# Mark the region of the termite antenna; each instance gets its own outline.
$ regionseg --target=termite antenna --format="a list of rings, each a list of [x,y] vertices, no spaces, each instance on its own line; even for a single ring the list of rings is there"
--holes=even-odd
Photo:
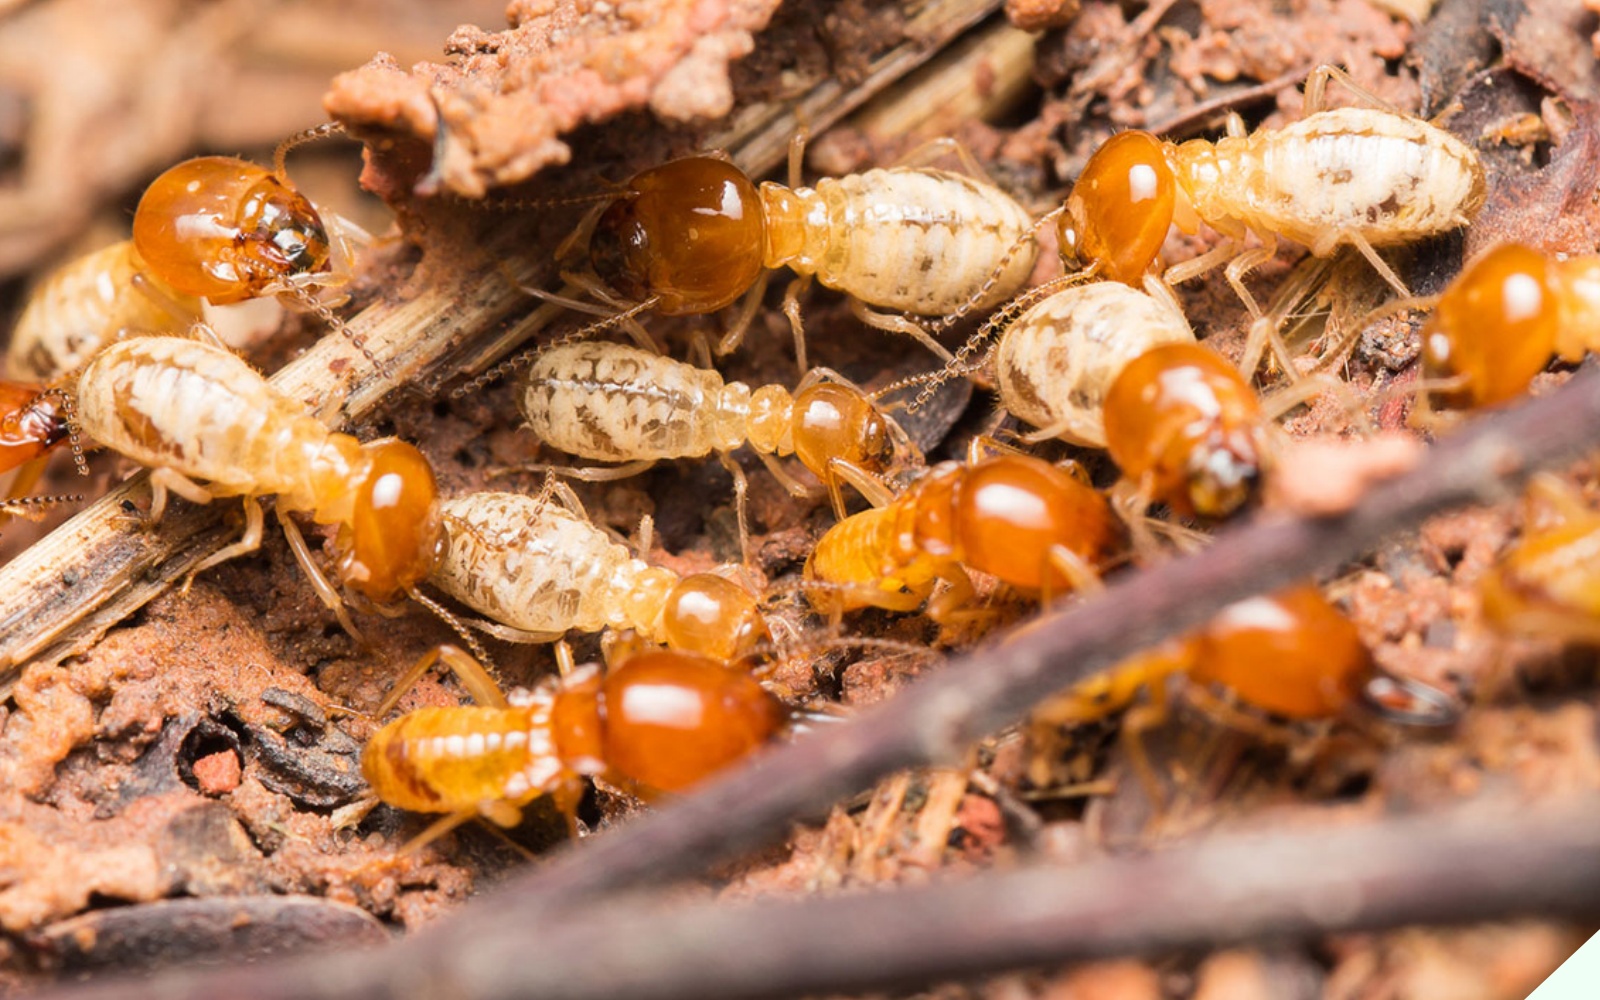
[[[33,518],[28,510],[32,508],[40,508],[67,503],[76,503],[84,501],[84,494],[56,494],[54,495],[38,495],[6,498],[0,499],[0,512],[7,516],[19,516]]]
[[[60,404],[66,425],[69,445],[78,474],[82,477],[88,477],[89,471],[82,443],[81,429],[77,417],[75,395],[64,387],[51,387],[43,390],[39,395],[39,399],[50,398],[57,399]]]
[[[275,149],[273,160],[274,172],[280,180],[287,181],[286,161],[288,153],[299,146],[331,136],[345,134],[343,123],[335,121],[321,124],[295,133],[282,140]]]
[[[961,306],[939,319],[922,325],[931,334],[937,334],[953,326],[973,310],[979,302],[983,301],[1004,276],[1017,255],[1025,250],[1034,239],[1041,227],[1059,217],[1064,210],[1064,204],[1043,215],[1023,234],[1013,242],[990,271],[984,282]]]
[[[498,683],[501,679],[494,661],[486,649],[458,617],[453,614],[441,604],[424,594],[415,587],[407,587],[406,592],[409,597],[436,615],[459,636],[468,647],[473,655]]]
[[[388,366],[378,358],[368,345],[366,335],[356,332],[335,313],[332,308],[318,298],[311,290],[292,284],[288,289],[298,302],[319,316],[329,328],[339,332],[376,370],[379,375],[386,379],[390,377]]]
[[[451,400],[458,400],[475,393],[508,375],[527,367],[543,352],[556,347],[591,338],[596,334],[623,324],[655,306],[659,300],[655,295],[622,311],[590,325],[552,340],[548,343],[527,349],[500,363],[450,392]]]

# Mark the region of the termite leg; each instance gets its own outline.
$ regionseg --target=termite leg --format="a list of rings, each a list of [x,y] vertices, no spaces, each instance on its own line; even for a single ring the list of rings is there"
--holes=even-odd
[[[852,313],[865,324],[878,329],[910,336],[946,363],[953,363],[955,359],[950,350],[940,343],[922,326],[899,315],[876,311],[858,299],[851,297],[850,302]]]
[[[317,565],[299,528],[281,507],[275,512],[296,561],[320,600],[336,617],[341,625],[357,644],[364,647],[368,645],[364,637],[350,618],[345,603],[337,590]]]
[[[260,503],[256,498],[247,495],[242,498],[246,518],[245,531],[239,540],[221,549],[207,557],[189,571],[180,590],[180,596],[186,596],[190,591],[193,580],[198,573],[239,556],[251,553],[259,549],[263,537],[264,517]]]
[[[381,719],[393,710],[403,696],[438,662],[442,661],[453,673],[475,702],[486,707],[501,709],[508,707],[507,699],[497,682],[484,666],[463,650],[453,645],[440,645],[423,654],[400,676],[372,716]]]
[[[149,522],[153,525],[159,523],[164,515],[169,491],[195,504],[209,504],[214,498],[213,494],[181,473],[169,468],[159,468],[151,471],[149,480],[152,492],[152,501],[149,513]]]

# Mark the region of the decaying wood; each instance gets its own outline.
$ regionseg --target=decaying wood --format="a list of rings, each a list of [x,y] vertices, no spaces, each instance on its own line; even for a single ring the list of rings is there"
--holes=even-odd
[[[224,502],[197,509],[182,504],[157,527],[147,530],[137,513],[148,508],[147,476],[140,473],[0,569],[0,669],[8,680],[24,661],[54,663],[88,647],[110,627],[166,589],[236,534],[222,520],[236,505]],[[370,364],[335,333],[271,378],[276,388],[311,405],[336,393],[347,393],[340,424],[357,421],[374,412],[389,394],[409,385],[438,385],[464,371],[472,371],[529,337],[560,310],[534,309],[514,282],[534,282],[542,273],[528,226],[505,216],[485,217],[482,238],[487,251],[468,271],[427,282],[410,301],[377,303],[348,321],[382,367]],[[780,164],[798,127],[825,128],[937,51],[952,37],[999,6],[992,0],[945,0],[915,19],[907,41],[883,54],[860,84],[847,88],[830,79],[817,82],[792,100],[754,105],[737,114],[727,131],[709,141],[754,174],[768,172]]]

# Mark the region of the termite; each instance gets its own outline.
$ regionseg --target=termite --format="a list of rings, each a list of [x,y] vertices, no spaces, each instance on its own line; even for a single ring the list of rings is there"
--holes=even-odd
[[[1422,332],[1422,372],[1426,384],[1438,387],[1425,397],[1448,407],[1463,408],[1497,405],[1520,396],[1553,356],[1576,364],[1600,338],[1600,254],[1558,258],[1520,244],[1503,244],[1471,261],[1440,295],[1433,314]]]
[[[480,664],[458,648],[445,646],[426,654],[396,686],[376,715],[385,716],[409,687],[438,660],[444,660],[473,695],[478,705],[416,709],[387,724],[372,737],[362,753],[362,771],[375,796],[389,805],[412,811],[447,814],[407,844],[410,851],[479,816],[505,828],[519,824],[523,807],[545,794],[569,819],[575,813],[586,776],[600,776],[641,793],[680,792],[759,750],[785,727],[788,711],[749,674],[715,658],[673,650],[635,652],[603,675],[592,665],[507,698]]]
[[[1452,723],[1458,712],[1446,695],[1425,686],[1379,673],[1354,624],[1326,599],[1317,586],[1306,584],[1234,603],[1189,635],[1171,640],[1084,681],[1039,707],[1030,718],[1031,741],[1035,748],[1035,777],[1045,784],[1044,766],[1061,729],[1080,726],[1126,711],[1121,730],[1131,760],[1149,789],[1160,788],[1137,735],[1167,719],[1170,681],[1181,676],[1190,682],[1192,695],[1237,724],[1261,728],[1209,692],[1217,691],[1230,701],[1279,719],[1303,722],[1332,719],[1364,707],[1389,720],[1421,726],[1438,726]],[[1136,705],[1142,691],[1149,699]]]
[[[11,373],[49,380],[77,370],[109,342],[133,332],[180,335],[202,319],[201,298],[220,306],[273,295],[314,311],[372,360],[365,343],[336,317],[322,291],[347,282],[355,246],[370,238],[350,221],[318,210],[289,180],[284,162],[291,148],[337,129],[331,125],[304,131],[279,143],[272,170],[234,157],[209,156],[185,160],[162,173],[145,190],[133,217],[132,238],[87,255],[56,270],[35,292],[13,332],[8,354]]]
[[[723,355],[740,344],[771,270],[787,266],[802,277],[791,285],[783,306],[794,331],[799,370],[807,369],[798,298],[802,284],[811,278],[850,296],[855,313],[872,327],[909,334],[943,358],[950,355],[922,326],[898,314],[947,317],[992,305],[1010,297],[1030,275],[1036,253],[1033,218],[1016,201],[996,187],[964,175],[923,167],[881,168],[801,186],[798,144],[791,152],[789,185],[754,182],[734,164],[715,156],[690,156],[639,172],[587,227],[589,276],[568,276],[606,302],[629,299],[628,315],[648,310],[667,316],[710,314],[748,295],[746,307],[716,348]]]
[[[1263,314],[1242,279],[1246,273],[1274,255],[1279,238],[1305,245],[1315,257],[1328,257],[1343,245],[1353,246],[1403,299],[1411,293],[1374,248],[1407,244],[1468,225],[1485,200],[1485,176],[1475,151],[1447,131],[1395,109],[1358,86],[1340,68],[1324,65],[1311,72],[1305,91],[1306,117],[1282,129],[1247,133],[1237,116],[1229,117],[1228,136],[1215,142],[1197,138],[1177,145],[1142,132],[1122,133],[1106,143],[1091,157],[1058,222],[1063,255],[1082,266],[1091,266],[1115,280],[1137,285],[1152,266],[1170,223],[1192,235],[1203,222],[1223,235],[1224,243],[1201,256],[1165,269],[1164,280],[1174,285],[1204,273],[1227,260],[1226,278],[1256,320]],[[1336,79],[1371,106],[1322,110],[1328,79]],[[1245,239],[1253,233],[1263,245],[1246,250]],[[1245,357],[1259,359],[1259,343]]]
[[[787,473],[776,459],[792,453],[826,487],[838,516],[845,516],[840,476],[882,475],[921,465],[921,454],[898,424],[884,415],[867,394],[830,369],[813,369],[793,393],[774,383],[753,389],[743,382],[725,382],[719,373],[623,345],[606,342],[576,342],[550,348],[537,356],[522,382],[518,402],[532,432],[545,443],[574,456],[629,464],[609,469],[562,469],[565,474],[591,479],[633,474],[662,459],[697,457],[716,451],[734,476],[742,540],[746,540],[743,473],[727,454],[747,442],[777,479],[795,496],[809,496],[813,491]]]
[[[331,432],[298,402],[279,393],[257,372],[226,349],[205,342],[165,337],[148,337],[115,342],[92,360],[78,381],[79,412],[84,434],[151,469],[151,523],[161,520],[169,490],[196,504],[234,495],[243,497],[247,523],[243,537],[202,561],[190,575],[260,547],[264,518],[257,497],[277,493],[276,513],[297,559],[321,598],[353,635],[358,635],[335,588],[318,569],[289,511],[307,512],[318,524],[337,524],[338,578],[342,584],[379,605],[411,592],[431,572],[439,557],[441,537],[434,476],[427,461],[413,445],[392,438],[364,443],[347,434]]]
[[[10,488],[13,495],[27,490],[43,469],[43,458],[62,442],[70,442],[80,476],[88,474],[80,442],[73,398],[70,393],[38,384],[0,380],[0,473],[23,470]]]
[[[916,610],[929,596],[938,580],[951,586],[928,610],[935,619],[963,605],[973,592],[966,568],[988,573],[1022,591],[1050,596],[1097,585],[1098,571],[1122,552],[1125,540],[1123,525],[1102,495],[1072,475],[1040,459],[1008,454],[961,463],[949,462],[932,467],[896,498],[879,497],[877,508],[855,514],[833,526],[818,541],[805,566],[806,594],[817,611],[833,615],[868,606],[900,611]]]
[[[1589,644],[1600,643],[1600,572],[1596,569],[1600,546],[1600,514],[1589,508],[1574,489],[1548,473],[1534,478],[1527,490],[1532,522],[1520,538],[1478,583],[1484,619],[1501,631],[1529,635],[1558,637]]]
[[[440,502],[444,547],[429,580],[435,587],[490,619],[474,623],[488,633],[513,642],[552,642],[568,631],[633,630],[648,640],[665,642],[675,648],[722,658],[741,655],[771,638],[750,589],[711,572],[682,577],[668,569],[647,564],[591,522],[571,492],[552,482],[542,496],[492,492],[474,493]]]

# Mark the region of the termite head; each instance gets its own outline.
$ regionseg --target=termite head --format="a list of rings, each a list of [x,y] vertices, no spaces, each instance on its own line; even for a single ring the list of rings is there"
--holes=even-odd
[[[1233,514],[1256,497],[1268,455],[1264,421],[1256,395],[1226,360],[1202,345],[1177,343],[1151,348],[1125,367],[1107,392],[1103,412],[1106,441],[1111,456],[1129,479],[1142,484],[1150,499],[1168,504],[1178,515],[1220,519]]]
[[[135,249],[154,275],[183,294],[205,297],[215,304],[236,303],[277,290],[275,286],[299,276],[321,273],[330,269],[330,246],[326,228],[311,202],[269,170],[246,161],[227,157],[202,157],[181,162],[158,177],[146,190],[134,215],[133,234]]]
[[[1156,258],[1173,218],[1176,185],[1161,142],[1145,131],[1126,131],[1107,140],[1089,159],[1068,197],[1057,223],[1059,244],[1064,266],[1069,273],[1094,265],[1109,279],[1138,286]]]
[[[558,694],[552,713],[553,736],[562,761],[604,765],[609,775],[647,790],[680,791],[749,755],[782,729],[787,717],[786,708],[747,673],[712,658],[674,650],[653,650],[633,655],[609,671],[602,681],[597,675]]]
[[[1549,260],[1544,255],[1523,245],[1509,244],[1494,248],[1471,263],[1441,295],[1433,316],[1423,330],[1422,371],[1425,380],[1443,382],[1449,387],[1434,391],[1434,398],[1440,405],[1465,408],[1506,402],[1522,394],[1535,375],[1545,367],[1555,349],[1560,329],[1560,305],[1552,291]]]
[[[720,660],[733,660],[771,642],[770,632],[757,604],[756,595],[731,580],[714,573],[697,573],[684,578],[669,593],[662,611],[661,638],[673,649],[702,654]]]
[[[741,170],[722,159],[702,156],[681,159],[641,172],[629,180],[627,192],[601,214],[590,237],[590,261],[597,275],[619,293],[638,301],[656,298],[655,310],[666,315],[703,314],[733,303],[753,285],[764,269],[765,222],[757,188]]]
[[[852,386],[834,382],[820,381],[805,387],[795,395],[792,422],[795,454],[805,467],[820,478],[828,479],[830,459],[846,462],[872,473],[883,473],[894,467],[902,449],[910,445],[896,426],[860,391]]]
[[[1191,655],[1190,677],[1201,683],[1213,683],[1229,688],[1241,702],[1289,719],[1321,719],[1336,716],[1358,704],[1364,687],[1373,674],[1374,663],[1354,624],[1332,605],[1314,585],[1306,584],[1230,604],[1189,640]]]
[[[441,557],[443,540],[435,479],[427,461],[414,446],[396,439],[381,439],[361,446],[368,459],[365,473],[357,482],[353,512],[338,534],[340,580],[376,603],[388,603],[428,577]]]
[[[70,425],[58,393],[45,393],[42,386],[30,383],[0,382],[0,472],[13,469],[44,454],[69,435]]]

